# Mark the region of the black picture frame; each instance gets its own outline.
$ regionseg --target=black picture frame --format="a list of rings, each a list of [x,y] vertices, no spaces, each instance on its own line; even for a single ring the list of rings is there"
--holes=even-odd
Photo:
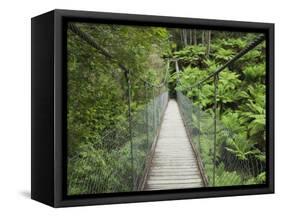
[[[196,198],[231,196],[274,193],[274,23],[263,23],[217,20],[187,18],[123,14],[79,11],[63,10],[54,10],[42,15],[32,18],[31,40],[32,52],[31,76],[32,80],[32,134],[31,153],[32,157],[31,166],[31,198],[54,207],[60,207],[104,204],[138,202]],[[66,45],[66,31],[65,24],[69,21],[98,22],[104,23],[133,24],[151,26],[179,27],[246,32],[261,32],[266,34],[266,85],[266,96],[267,156],[267,177],[266,184],[249,186],[215,187],[210,187],[191,189],[115,193],[94,195],[66,196],[66,182],[65,178],[66,170],[66,131],[66,57],[65,53]]]

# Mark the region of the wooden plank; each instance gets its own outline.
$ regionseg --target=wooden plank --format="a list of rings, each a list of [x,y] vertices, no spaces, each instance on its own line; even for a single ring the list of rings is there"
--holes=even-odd
[[[176,164],[175,163],[179,164],[184,163],[182,164],[192,165],[194,161],[193,160],[191,157],[187,159],[182,158],[178,159],[174,159],[168,158],[166,161],[161,159],[158,155],[157,158],[157,159],[152,162],[152,166],[155,163],[159,163],[170,164],[168,163],[172,164]]]
[[[172,175],[168,174],[166,175],[151,175],[151,177],[148,183],[152,181],[167,180],[182,180],[184,181],[188,179],[189,180],[196,180],[200,179],[200,175],[198,174],[187,175],[183,175],[177,174],[179,175]]]
[[[199,172],[193,168],[188,170],[189,169],[185,169],[177,170],[173,168],[174,169],[162,169],[154,170],[152,169],[150,174],[158,173],[162,173],[166,172],[168,175],[168,173],[173,174],[171,173],[178,174],[189,174],[197,172]]]
[[[146,182],[144,190],[178,189],[181,188],[195,188],[203,186],[202,179],[197,163],[196,158],[186,133],[183,122],[181,118],[178,106],[175,100],[170,100],[164,116],[162,124],[151,165]]]
[[[177,185],[170,184],[166,185],[168,184],[160,185],[147,185],[146,189],[144,190],[158,190],[175,189],[180,189],[197,188],[202,187],[202,183],[189,183],[191,184],[186,185],[188,184],[181,185],[183,184],[175,184]]]
[[[200,183],[201,181],[201,179],[200,179],[196,178],[198,179],[194,179],[178,180],[179,179],[175,180],[155,180],[157,181],[153,180],[149,180],[147,183],[148,185],[152,184],[150,185],[157,184],[183,184],[196,183]]]
[[[178,177],[184,177],[189,176],[191,177],[196,176],[200,176],[200,172],[199,174],[198,171],[189,171],[187,172],[182,173],[172,172],[156,172],[150,173],[151,178],[155,178],[160,177],[160,178],[167,175],[175,177],[177,176]]]

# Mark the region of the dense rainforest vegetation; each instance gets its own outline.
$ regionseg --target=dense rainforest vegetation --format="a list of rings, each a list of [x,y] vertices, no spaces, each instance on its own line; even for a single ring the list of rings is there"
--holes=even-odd
[[[68,79],[67,110],[67,147],[68,151],[67,182],[69,195],[131,191],[135,189],[135,177],[142,176],[146,156],[156,134],[154,127],[148,128],[149,139],[146,135],[144,124],[146,112],[158,96],[167,91],[166,87],[155,88],[144,84],[144,80],[156,85],[161,83],[166,77],[166,68],[168,59],[177,60],[179,72],[176,72],[175,62],[170,63],[168,79],[170,96],[175,96],[176,91],[182,92],[187,98],[193,102],[196,109],[209,116],[211,122],[213,116],[214,94],[213,80],[208,81],[198,89],[186,90],[187,87],[202,79],[232,57],[254,39],[257,34],[249,33],[227,32],[149,27],[80,23],[74,23],[77,27],[109,53],[112,58],[108,58],[68,28],[67,35],[67,75]],[[205,165],[206,176],[211,180],[213,163],[217,166],[216,176],[226,177],[215,185],[227,185],[256,184],[265,182],[265,55],[265,44],[262,44],[248,53],[219,75],[217,105],[218,103],[218,121],[223,128],[228,130],[235,136],[231,137],[219,132],[217,140],[218,151],[215,163],[211,159],[213,147],[210,139],[203,132],[210,122],[200,128],[194,124],[192,131],[195,141],[201,131],[202,160]],[[129,75],[124,73],[119,64],[125,65],[129,71]],[[128,105],[128,75],[130,88],[130,109]],[[240,166],[231,167],[231,160],[238,162]],[[132,152],[139,157],[132,163]],[[132,118],[130,126],[128,119],[129,108]],[[192,115],[193,123],[197,122],[196,115]],[[227,154],[222,152],[222,145],[227,150]],[[227,156],[228,162],[224,159],[220,156]],[[148,126],[151,118],[148,113]],[[254,159],[257,164],[250,163]],[[254,172],[246,172],[245,168]]]

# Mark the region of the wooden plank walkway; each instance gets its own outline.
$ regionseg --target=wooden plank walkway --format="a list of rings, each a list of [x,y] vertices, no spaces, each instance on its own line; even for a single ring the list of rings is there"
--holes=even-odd
[[[202,187],[203,185],[202,179],[199,170],[194,152],[187,136],[177,103],[175,100],[171,99],[168,104],[166,112],[165,112],[163,121],[151,165],[145,185],[144,190],[176,189]]]

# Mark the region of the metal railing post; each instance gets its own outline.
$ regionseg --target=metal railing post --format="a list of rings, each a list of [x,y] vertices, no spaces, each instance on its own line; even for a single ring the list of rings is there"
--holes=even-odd
[[[132,130],[132,121],[131,104],[131,84],[130,75],[130,71],[128,71],[127,79],[128,89],[128,113],[129,131],[130,144],[131,154],[131,161],[132,175],[131,173],[132,179],[132,190],[136,189],[135,188],[135,184],[134,169],[134,164],[133,147]]]
[[[160,88],[158,88],[157,104],[157,128],[159,128],[160,124],[161,109],[161,99],[160,92]]]
[[[153,132],[155,136],[155,96],[154,87],[152,87],[153,95]]]
[[[149,102],[148,98],[147,83],[144,83],[145,87],[145,95],[146,111],[146,126],[147,142],[147,147],[149,147],[149,131],[148,116],[149,112],[148,111],[148,102]]]
[[[193,128],[193,123],[192,118],[193,110],[193,106],[191,102],[190,104],[190,117],[189,115],[190,119],[190,126],[192,130]],[[190,89],[191,93],[192,95],[192,89]],[[192,97],[191,99],[193,100]]]
[[[198,103],[199,101],[198,105],[198,109],[199,107],[198,112],[198,142],[199,152],[201,153],[200,139],[201,129],[200,123],[201,119],[200,121],[201,115],[201,105],[200,107],[201,103],[200,98],[201,94],[200,96],[201,91],[201,87],[199,84],[198,89]]]
[[[217,135],[216,137],[217,129],[217,100],[218,84],[218,74],[215,74],[214,77],[214,109],[213,107],[214,115],[214,140],[213,160],[213,186],[215,186],[216,182],[215,184],[216,178],[215,179],[216,174],[216,151]]]
[[[179,82],[179,69],[178,60],[176,60],[175,63],[176,72],[177,76],[177,85]]]

